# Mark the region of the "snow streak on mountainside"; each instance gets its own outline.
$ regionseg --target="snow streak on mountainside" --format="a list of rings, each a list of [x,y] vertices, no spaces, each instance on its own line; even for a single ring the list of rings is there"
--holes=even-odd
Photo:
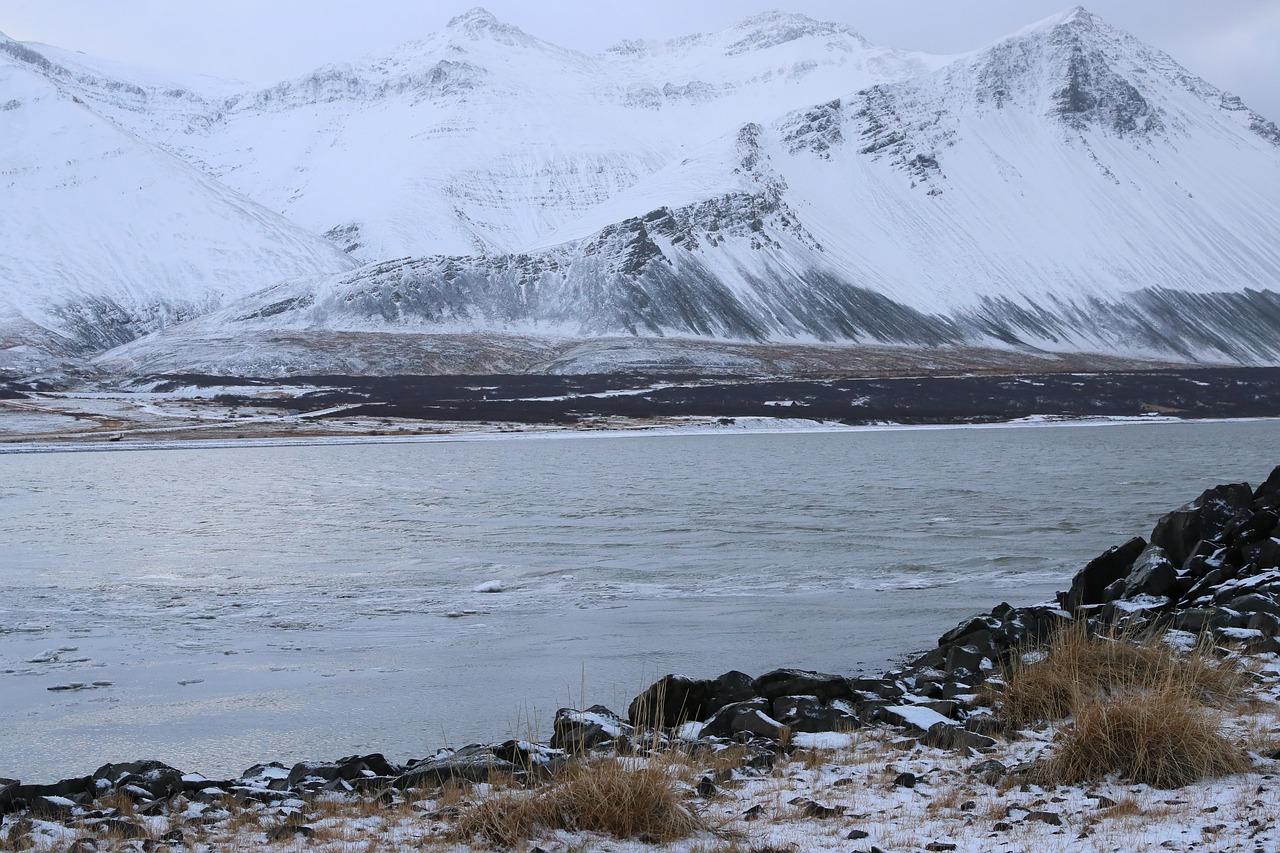
[[[19,44],[0,37],[0,289],[0,366],[30,350],[80,355],[105,349],[172,322],[187,319],[285,277],[323,274],[351,268],[352,262],[323,240],[291,224],[165,152],[112,124],[54,84],[60,67]]]
[[[885,343],[920,347],[977,345],[1255,363],[1280,358],[1280,128],[1155,50],[1077,7],[964,57],[933,57],[871,46],[850,28],[777,13],[754,16],[725,31],[659,43],[625,42],[597,57],[549,45],[476,9],[454,19],[446,30],[376,59],[328,68],[259,91],[197,79],[178,84],[55,49],[0,41],[12,64],[74,104],[104,133],[118,133],[180,175],[248,210],[244,195],[312,232],[253,282],[260,291],[217,309],[213,299],[165,316],[203,315],[117,349],[99,363],[145,371],[151,357],[199,371],[219,348],[289,342],[258,360],[278,370],[307,369],[307,336],[328,352],[344,334],[414,346],[419,334],[585,338],[628,336],[754,342]],[[319,235],[367,267],[307,275]],[[217,216],[185,234],[219,232]],[[123,341],[139,324],[101,339]]]

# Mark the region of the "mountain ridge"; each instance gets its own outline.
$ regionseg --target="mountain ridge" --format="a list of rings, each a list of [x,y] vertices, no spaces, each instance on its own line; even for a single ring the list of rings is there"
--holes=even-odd
[[[967,54],[935,58],[871,46],[851,27],[779,12],[752,16],[718,33],[618,46],[593,57],[547,44],[477,8],[454,18],[445,31],[357,65],[337,65],[249,94],[207,101],[217,120],[185,122],[180,108],[113,113],[136,134],[329,240],[365,267],[276,284],[162,332],[154,340],[169,353],[186,334],[195,353],[240,334],[464,334],[658,337],[674,340],[1008,347],[1030,351],[1120,351],[1142,357],[1254,363],[1280,360],[1279,251],[1265,235],[1280,233],[1280,129],[1238,100],[1079,6]],[[124,345],[131,364],[146,364],[147,339]],[[102,105],[113,87],[87,86],[86,102]]]

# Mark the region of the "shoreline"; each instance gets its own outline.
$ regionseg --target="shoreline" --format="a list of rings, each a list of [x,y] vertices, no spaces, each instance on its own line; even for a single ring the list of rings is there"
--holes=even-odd
[[[916,431],[934,431],[1039,428],[1147,426],[1280,422],[1280,416],[1183,418],[1155,414],[1138,416],[1078,417],[1055,415],[1034,415],[1010,420],[985,422],[842,424],[799,418],[732,418],[733,424],[719,424],[720,418],[708,418],[692,424],[643,424],[595,427],[572,426],[539,428],[530,424],[501,424],[492,429],[422,434],[387,435],[374,431],[335,435],[304,435],[154,439],[136,441],[108,438],[101,435],[69,435],[58,441],[0,437],[0,455],[90,452],[215,449],[445,443],[521,440],[554,440],[665,437],[766,435]],[[440,430],[443,423],[422,423],[422,429]]]

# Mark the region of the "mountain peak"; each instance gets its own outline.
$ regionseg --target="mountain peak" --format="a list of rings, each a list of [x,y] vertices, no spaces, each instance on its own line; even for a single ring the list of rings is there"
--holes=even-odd
[[[491,39],[507,45],[532,43],[536,41],[517,27],[503,22],[483,7],[475,7],[451,19],[446,27],[449,31],[463,34],[472,40]]]
[[[1083,31],[1106,25],[1103,20],[1083,6],[1077,5],[1063,12],[1053,15],[1026,27],[1008,36],[1005,40],[1015,38],[1058,31],[1063,29]]]
[[[448,28],[464,28],[501,26],[499,19],[487,10],[478,6],[450,19],[448,23]]]
[[[728,49],[728,53],[738,53],[766,48],[807,37],[842,35],[851,36],[864,45],[866,41],[855,30],[843,24],[819,21],[802,14],[773,10],[750,16],[734,24],[727,32],[739,37]]]

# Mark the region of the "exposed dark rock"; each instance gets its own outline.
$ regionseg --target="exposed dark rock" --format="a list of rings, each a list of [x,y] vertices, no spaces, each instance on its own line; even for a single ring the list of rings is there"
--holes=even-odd
[[[997,785],[1008,773],[1008,768],[1000,762],[994,759],[988,759],[975,763],[970,769],[971,773],[988,785]]]
[[[909,772],[901,772],[895,778],[893,783],[895,787],[914,788],[918,780],[916,774]]]
[[[785,733],[785,727],[761,710],[752,708],[742,711],[734,715],[732,723],[735,734],[743,732],[776,741],[781,739]]]
[[[472,782],[486,782],[493,773],[516,775],[520,769],[513,763],[497,756],[492,746],[470,745],[450,754],[422,761],[411,766],[393,781],[394,788],[401,789],[439,785],[451,779]]]
[[[1248,544],[1272,537],[1280,521],[1280,515],[1272,509],[1258,509],[1251,518],[1234,531],[1232,538],[1233,544],[1241,545]]]
[[[733,702],[744,701],[758,695],[752,686],[750,677],[740,672],[732,671],[712,680],[700,680],[678,675],[668,675],[656,682],[633,700],[628,709],[629,722],[635,726],[650,726],[658,724],[667,728],[686,721],[705,721],[718,709]]]
[[[1151,543],[1162,548],[1175,565],[1182,566],[1201,540],[1221,541],[1230,528],[1247,522],[1253,515],[1253,493],[1247,483],[1218,486],[1205,491],[1194,501],[1166,515],[1159,520],[1151,536]]]
[[[1109,585],[1127,576],[1134,562],[1147,546],[1147,541],[1139,537],[1134,537],[1122,545],[1112,547],[1084,567],[1073,579],[1069,590],[1059,595],[1059,602],[1064,610],[1071,612],[1082,606],[1104,603],[1104,592]]]
[[[830,704],[823,703],[815,696],[786,696],[775,700],[772,704],[773,717],[794,732],[802,732],[811,733],[853,728],[859,725],[859,720],[848,704],[840,701]]]
[[[813,695],[823,702],[830,702],[834,700],[850,700],[854,699],[852,686],[846,677],[810,671],[790,669],[779,669],[761,676],[753,681],[754,695],[762,696],[772,701],[785,696],[802,695]]]
[[[1171,592],[1177,581],[1177,570],[1162,548],[1157,545],[1150,545],[1139,555],[1126,579],[1123,596],[1127,598],[1138,595],[1165,596]]]
[[[69,798],[57,796],[41,796],[33,796],[27,800],[26,807],[29,813],[33,816],[51,820],[68,820],[75,814],[77,803]]]
[[[129,793],[136,801],[143,791],[146,797],[153,800],[169,797],[186,790],[181,771],[160,762],[150,760],[118,764],[108,764],[101,767],[91,776],[100,791],[105,783],[110,789]]]
[[[1063,821],[1060,815],[1056,813],[1047,811],[1032,811],[1026,816],[1026,820],[1033,821],[1038,821],[1055,826],[1061,826]]]
[[[1280,616],[1280,605],[1272,598],[1253,592],[1249,592],[1228,601],[1226,606],[1230,609],[1245,614],[1265,613],[1274,616]]]
[[[973,645],[953,645],[948,649],[944,668],[947,673],[953,673],[961,667],[971,673],[981,672],[983,662],[989,659],[978,647]]]
[[[943,749],[958,750],[977,750],[989,748],[995,745],[995,739],[988,736],[972,732],[958,725],[934,725],[921,738],[921,742],[927,745]]]
[[[772,712],[772,704],[766,699],[760,697],[743,702],[735,702],[718,709],[706,722],[701,731],[701,736],[709,737],[730,738],[735,732],[743,730],[736,726],[737,717],[741,714],[746,714],[753,711],[767,714]]]
[[[276,842],[287,841],[297,838],[311,838],[316,834],[313,827],[303,824],[295,824],[287,823],[268,830],[266,836],[268,842]]]
[[[615,743],[621,738],[629,737],[634,727],[604,706],[595,705],[583,711],[563,707],[557,711],[553,723],[553,733],[550,743],[550,747],[572,754],[581,754],[601,745]]]
[[[300,762],[291,769],[284,786],[291,789],[311,782],[313,786],[336,782],[353,782],[371,778],[387,779],[399,775],[404,769],[398,765],[392,765],[380,753],[367,756],[351,756],[332,763],[314,763]]]
[[[1280,466],[1277,466],[1271,473],[1265,482],[1260,485],[1253,495],[1256,509],[1275,509],[1280,508]]]

